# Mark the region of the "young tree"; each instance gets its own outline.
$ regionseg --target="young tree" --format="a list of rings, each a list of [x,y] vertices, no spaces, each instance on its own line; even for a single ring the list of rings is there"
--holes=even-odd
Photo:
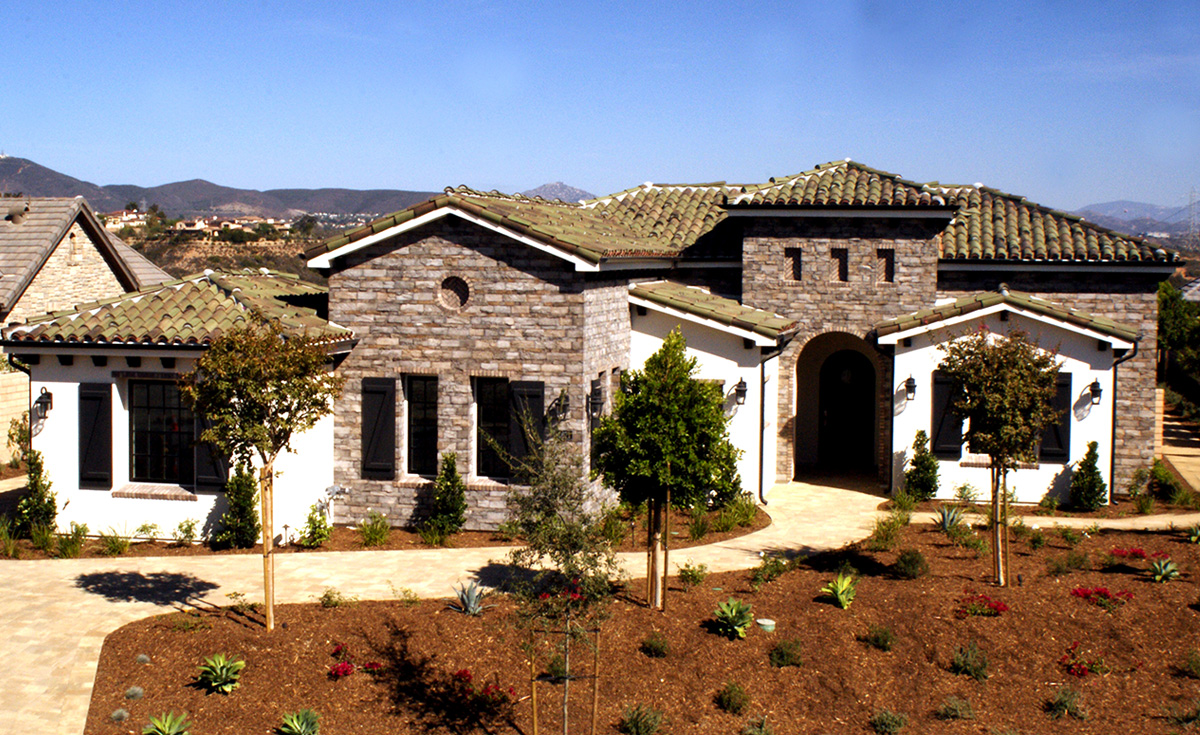
[[[198,360],[193,370],[181,378],[181,397],[195,413],[206,418],[210,425],[198,438],[243,464],[258,459],[264,566],[264,589],[267,629],[274,629],[273,590],[273,496],[274,463],[281,452],[289,449],[292,437],[307,431],[332,410],[332,402],[339,393],[344,380],[327,369],[328,357],[322,347],[304,335],[285,335],[276,323],[264,322],[229,331],[216,339]]]
[[[937,458],[928,450],[928,437],[924,430],[918,430],[913,441],[913,452],[908,468],[905,472],[905,492],[919,501],[929,500],[936,494],[939,486],[939,467]]]
[[[1087,444],[1087,450],[1084,457],[1078,464],[1071,478],[1070,493],[1070,502],[1073,508],[1084,511],[1094,511],[1103,505],[1108,499],[1107,486],[1103,479],[1098,466],[1098,442],[1092,441]]]
[[[678,329],[669,333],[660,349],[646,361],[644,369],[625,372],[621,377],[621,391],[615,395],[613,415],[604,418],[594,436],[594,471],[628,503],[649,503],[651,512],[650,534],[647,542],[649,599],[652,607],[663,607],[665,560],[661,568],[657,567],[662,553],[663,519],[667,505],[686,507],[709,503],[711,496],[729,501],[741,494],[740,479],[735,468],[740,452],[729,442],[723,397],[717,385],[696,381],[697,360],[686,356],[686,343]]]
[[[1045,429],[1059,418],[1051,405],[1056,389],[1056,377],[1060,366],[1053,353],[1042,350],[1018,329],[1001,336],[982,329],[973,334],[953,340],[940,346],[945,355],[939,369],[948,375],[953,385],[950,406],[953,412],[967,421],[965,439],[971,452],[988,455],[990,462],[994,527],[993,562],[997,584],[1007,586],[1007,509],[1006,475],[1022,461],[1036,462],[1038,448]]]

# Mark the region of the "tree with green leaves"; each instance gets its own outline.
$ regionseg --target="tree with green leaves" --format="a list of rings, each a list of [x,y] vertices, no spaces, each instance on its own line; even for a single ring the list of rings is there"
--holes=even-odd
[[[428,517],[421,524],[433,533],[440,543],[444,543],[445,537],[458,532],[466,522],[467,503],[465,496],[465,484],[457,469],[457,455],[453,452],[442,453],[440,469],[431,488]]]
[[[1078,463],[1071,478],[1070,491],[1070,503],[1073,508],[1084,511],[1094,511],[1106,503],[1108,499],[1107,486],[1098,467],[1098,443],[1094,441],[1088,443],[1084,458]]]
[[[225,484],[225,494],[227,509],[221,516],[221,529],[213,537],[212,544],[214,548],[252,548],[259,538],[261,527],[257,506],[258,486],[253,474],[245,464],[239,464],[233,475]]]
[[[275,322],[260,322],[227,332],[214,340],[189,373],[181,378],[181,396],[192,411],[208,420],[209,426],[197,437],[243,465],[258,460],[264,565],[264,589],[267,629],[274,629],[273,581],[273,498],[274,463],[281,453],[290,449],[292,438],[314,427],[319,420],[331,412],[344,380],[329,369],[327,352],[307,335],[286,335]]]
[[[975,333],[952,340],[938,347],[945,356],[939,368],[952,381],[950,409],[968,422],[964,438],[971,452],[989,456],[990,464],[994,531],[993,560],[996,583],[1007,586],[1007,473],[1016,469],[1019,462],[1036,463],[1039,445],[1046,428],[1059,419],[1052,406],[1059,367],[1055,354],[1041,349],[1021,330],[1012,330],[1007,335],[994,334],[982,328]]]
[[[651,519],[647,543],[648,565],[648,598],[652,607],[662,607],[667,562],[663,548],[665,510],[669,506],[688,507],[728,502],[742,494],[736,463],[740,453],[729,440],[723,395],[717,385],[696,380],[697,360],[686,355],[686,341],[677,328],[666,337],[661,348],[647,360],[644,368],[621,374],[621,391],[615,395],[613,413],[603,419],[593,438],[593,472],[603,477],[605,483],[616,490],[622,500],[634,504],[649,503]]]
[[[924,430],[918,430],[913,441],[913,453],[905,473],[905,492],[916,500],[921,501],[929,500],[936,495],[939,484],[939,466],[937,458],[930,452],[928,436]]]
[[[1200,361],[1200,305],[1184,299],[1182,292],[1167,280],[1158,285],[1158,327],[1157,332],[1158,354],[1158,374],[1160,380],[1166,379],[1168,367],[1172,359],[1187,372],[1195,372]]]

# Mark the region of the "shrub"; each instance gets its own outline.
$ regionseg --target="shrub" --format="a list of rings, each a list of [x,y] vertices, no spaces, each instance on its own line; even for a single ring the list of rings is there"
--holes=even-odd
[[[319,715],[311,709],[304,709],[297,712],[284,715],[279,731],[283,735],[319,735]]]
[[[81,555],[85,539],[88,533],[88,528],[86,524],[78,524],[72,520],[68,533],[55,535],[56,545],[55,556],[59,558],[76,558]]]
[[[1184,658],[1182,665],[1179,668],[1181,673],[1193,679],[1200,679],[1200,650],[1194,649],[1189,650]]]
[[[938,478],[939,462],[928,449],[929,438],[924,430],[918,430],[912,443],[913,453],[908,463],[908,467],[905,471],[905,491],[918,501],[928,500],[936,495],[939,482]]]
[[[768,725],[765,715],[755,720],[750,720],[741,732],[741,735],[774,735],[774,730]]]
[[[753,524],[757,516],[757,506],[750,494],[746,493],[739,493],[723,506],[723,510],[730,515],[735,525],[739,527],[749,527]],[[717,507],[722,507],[719,502]]]
[[[940,505],[937,509],[937,518],[936,525],[942,532],[949,536],[953,530],[959,527],[963,524],[963,509],[959,506]]]
[[[1158,499],[1168,501],[1180,488],[1178,482],[1162,460],[1156,459],[1151,467],[1148,489]]]
[[[708,574],[708,569],[706,564],[694,564],[690,561],[678,567],[678,577],[681,584],[688,589],[703,583]]]
[[[12,532],[12,525],[9,519],[5,516],[0,516],[0,556],[6,558],[15,559],[19,558],[20,552],[20,548],[18,543]]]
[[[610,546],[615,548],[621,544],[625,537],[625,525],[620,505],[606,508],[602,515],[599,527],[599,534]],[[512,521],[507,521],[500,526],[502,530]]]
[[[448,536],[447,532],[441,525],[434,523],[423,523],[418,525],[416,530],[419,537],[425,545],[434,547],[445,546]]]
[[[11,418],[7,436],[7,447],[12,453],[8,464],[12,468],[19,468],[21,462],[27,459],[27,449],[30,444],[29,412],[25,411],[18,417]]]
[[[857,636],[857,640],[881,651],[891,651],[897,638],[896,634],[887,627],[879,625],[870,624],[866,633]]]
[[[434,481],[431,494],[429,515],[422,525],[435,527],[441,531],[444,537],[458,532],[465,523],[467,506],[465,495],[465,485],[457,469],[457,455],[453,452],[447,452],[442,455],[439,471]]]
[[[820,590],[831,597],[836,605],[842,609],[847,609],[855,598],[858,581],[856,577],[840,572],[835,579]]]
[[[390,536],[391,526],[386,516],[377,511],[372,511],[367,518],[360,522],[358,529],[362,546],[369,547],[384,545]]]
[[[715,628],[716,632],[731,639],[742,639],[746,637],[746,632],[753,620],[751,612],[753,606],[731,597],[725,603],[718,603],[715,613]]]
[[[239,465],[235,472],[225,485],[225,493],[228,507],[221,519],[222,528],[213,538],[212,544],[214,548],[251,548],[257,543],[261,530],[256,502],[258,493],[257,483],[251,470],[244,465]]]
[[[1098,467],[1098,443],[1093,441],[1088,443],[1086,452],[1083,458],[1076,467],[1071,479],[1069,495],[1072,508],[1081,511],[1095,511],[1106,503],[1108,498],[1107,486]]]
[[[905,491],[901,490],[894,495],[891,502],[894,510],[911,513],[916,507],[918,499]]]
[[[668,656],[669,652],[669,644],[665,637],[660,633],[656,631],[651,633],[648,637],[643,640],[640,645],[640,651],[645,655],[652,658],[664,658]]]
[[[946,698],[935,714],[938,719],[947,720],[963,720],[974,719],[973,707],[967,699],[961,699],[951,695]]]
[[[718,533],[725,533],[730,531],[737,526],[737,519],[734,513],[728,509],[724,509],[717,514],[711,521],[711,531]]]
[[[1182,705],[1179,709],[1171,708],[1164,710],[1164,717],[1173,724],[1182,726],[1186,729],[1191,729],[1192,726],[1200,722],[1200,698],[1192,700],[1190,705]]]
[[[333,528],[329,522],[326,510],[326,502],[319,501],[311,506],[305,523],[296,541],[304,548],[318,548],[331,538]],[[304,713],[312,710],[303,710]]]
[[[493,605],[484,605],[482,601],[487,596],[487,591],[473,580],[470,585],[461,584],[456,590],[457,603],[450,606],[455,611],[471,616],[478,616],[488,607],[493,607]]]
[[[357,603],[357,597],[345,595],[333,587],[329,587],[318,597],[318,601],[324,609],[333,609],[345,606],[352,606]]]
[[[1197,524],[1190,527],[1185,531],[1185,535],[1189,543],[1196,544],[1200,544],[1200,524]]]
[[[714,702],[722,710],[731,714],[737,715],[742,713],[750,703],[750,696],[741,685],[733,681],[728,681],[722,689],[718,691],[714,698]]]
[[[1155,582],[1164,583],[1174,580],[1180,575],[1180,570],[1177,564],[1168,558],[1160,558],[1151,562],[1149,573]]]
[[[217,692],[228,694],[239,685],[239,679],[242,671],[246,665],[245,661],[219,653],[205,659],[203,664],[198,668],[198,682],[211,692]]]
[[[53,529],[56,525],[57,511],[56,495],[50,490],[52,484],[46,477],[41,453],[35,450],[29,452],[27,459],[28,464],[26,494],[18,501],[16,511],[16,527],[18,537],[32,537],[32,532],[35,527],[45,527]]]
[[[118,556],[128,552],[131,542],[129,537],[118,532],[111,527],[108,532],[99,534],[99,539],[102,553],[108,556]]]
[[[955,495],[956,499],[963,503],[970,505],[974,505],[980,498],[980,491],[968,483],[964,483],[955,488]]]
[[[135,530],[135,536],[140,537],[148,541],[152,541],[158,537],[159,529],[158,524],[147,522],[139,525]]]
[[[655,735],[662,723],[663,716],[661,711],[638,704],[632,707],[624,707],[622,716],[618,724],[618,731],[627,735]]]
[[[1053,697],[1045,702],[1044,709],[1052,719],[1061,719],[1065,714],[1082,721],[1086,718],[1086,714],[1080,707],[1078,702],[1079,696],[1078,692],[1068,687],[1059,688]]]
[[[1083,537],[1079,532],[1071,528],[1063,526],[1059,528],[1059,535],[1069,548],[1073,548],[1081,542]]]
[[[1053,576],[1060,576],[1074,570],[1083,570],[1087,565],[1087,557],[1086,553],[1078,551],[1071,551],[1062,557],[1058,557],[1047,560],[1047,572]]]
[[[1106,663],[1103,657],[1095,658],[1088,658],[1080,652],[1081,642],[1075,641],[1067,649],[1059,661],[1067,673],[1082,679],[1089,674],[1108,674],[1112,668]]]
[[[1045,546],[1046,542],[1045,534],[1039,529],[1031,529],[1028,539],[1029,546],[1033,550],[1038,550]]]
[[[789,566],[788,562],[780,556],[768,555],[762,557],[758,566],[751,573],[751,586],[756,592],[764,585],[775,580],[788,570]]]
[[[894,511],[885,518],[877,518],[873,531],[867,542],[867,547],[874,551],[887,551],[893,548],[898,540],[900,532],[904,525],[903,516]]]
[[[895,570],[898,575],[907,579],[916,579],[929,573],[930,567],[925,557],[919,549],[906,549],[901,551],[895,564]]]
[[[956,649],[950,668],[952,673],[971,677],[978,681],[985,681],[988,677],[988,657],[973,641],[966,646],[961,646]]]
[[[801,654],[802,646],[801,641],[797,639],[786,639],[776,643],[768,654],[770,665],[776,668],[799,667],[804,663]]]
[[[707,510],[701,503],[692,508],[691,515],[688,526],[688,533],[691,540],[700,540],[709,532],[710,524],[707,514]]]
[[[907,718],[904,714],[893,712],[889,710],[881,710],[873,715],[869,720],[869,724],[875,732],[881,735],[894,735],[902,731],[907,723]]]
[[[142,735],[189,735],[189,729],[191,725],[186,718],[186,713],[176,715],[172,712],[150,717],[150,723],[142,729]]]
[[[1010,610],[1009,606],[1000,600],[992,598],[985,594],[969,595],[961,600],[955,616],[961,619],[974,616],[983,617],[997,617]]]
[[[181,546],[193,544],[196,538],[197,519],[188,519],[180,521],[173,532],[172,537],[175,543]]]
[[[33,548],[45,552],[50,553],[55,542],[56,535],[53,527],[39,524],[31,527],[29,536]]]

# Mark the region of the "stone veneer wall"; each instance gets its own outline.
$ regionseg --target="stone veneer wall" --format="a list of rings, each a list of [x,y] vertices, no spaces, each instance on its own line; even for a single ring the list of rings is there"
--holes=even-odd
[[[70,308],[78,304],[94,301],[123,294],[125,290],[100,251],[84,229],[76,222],[54,249],[47,260],[6,317],[6,323],[53,311]]]
[[[797,396],[797,365],[806,343],[820,335],[839,331],[863,338],[878,321],[929,306],[935,300],[937,249],[933,239],[946,225],[943,219],[840,217],[809,217],[767,218],[744,218],[742,293],[745,304],[773,311],[799,321],[800,331],[780,356],[779,433],[776,479],[783,482],[795,477],[796,404],[808,396]],[[876,459],[881,480],[890,472],[892,381],[890,359],[882,359],[864,342],[862,348],[877,366],[878,398]],[[848,252],[848,281],[840,282],[830,250],[844,247]],[[883,281],[877,250],[894,251],[894,275],[891,283]],[[793,279],[792,263],[785,250],[798,247],[801,259],[801,280]]]
[[[625,282],[589,282],[567,262],[450,216],[346,256],[330,277],[330,320],[354,329],[360,341],[339,370],[348,379],[335,413],[335,481],[350,491],[339,504],[339,521],[357,520],[373,509],[385,513],[394,524],[409,524],[419,512],[417,493],[428,481],[406,475],[406,421],[401,382],[397,392],[396,481],[364,480],[361,475],[361,378],[414,375],[438,375],[438,452],[457,451],[460,471],[468,482],[468,529],[492,529],[504,519],[507,485],[473,475],[476,447],[472,377],[490,377],[543,381],[547,405],[565,389],[570,406],[563,428],[581,442],[587,435],[584,404],[589,374],[623,365],[628,353],[626,329],[617,328],[621,319],[628,321]],[[449,276],[464,278],[471,291],[462,309],[447,308],[439,300],[440,283]]]
[[[980,273],[942,272],[938,281],[938,296],[958,298],[966,294],[996,289],[1000,284],[1103,317],[1140,330],[1137,355],[1117,367],[1117,391],[1115,411],[1114,472],[1113,491],[1124,493],[1133,472],[1139,467],[1148,467],[1154,459],[1156,412],[1157,319],[1158,315],[1157,288],[1164,275],[1141,275],[1134,273],[1106,273],[1103,266],[1090,273],[1056,274],[1030,270]]]

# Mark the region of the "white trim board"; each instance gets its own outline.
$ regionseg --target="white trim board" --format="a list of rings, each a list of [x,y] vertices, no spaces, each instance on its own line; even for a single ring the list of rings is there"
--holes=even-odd
[[[1131,349],[1134,343],[1059,319],[1008,304],[998,304],[990,307],[954,317],[900,331],[881,337],[877,340],[879,344],[896,345],[902,340],[944,329],[948,329],[1002,312],[1010,312],[1038,322],[1077,333],[1097,340],[1110,343],[1113,349]]]

